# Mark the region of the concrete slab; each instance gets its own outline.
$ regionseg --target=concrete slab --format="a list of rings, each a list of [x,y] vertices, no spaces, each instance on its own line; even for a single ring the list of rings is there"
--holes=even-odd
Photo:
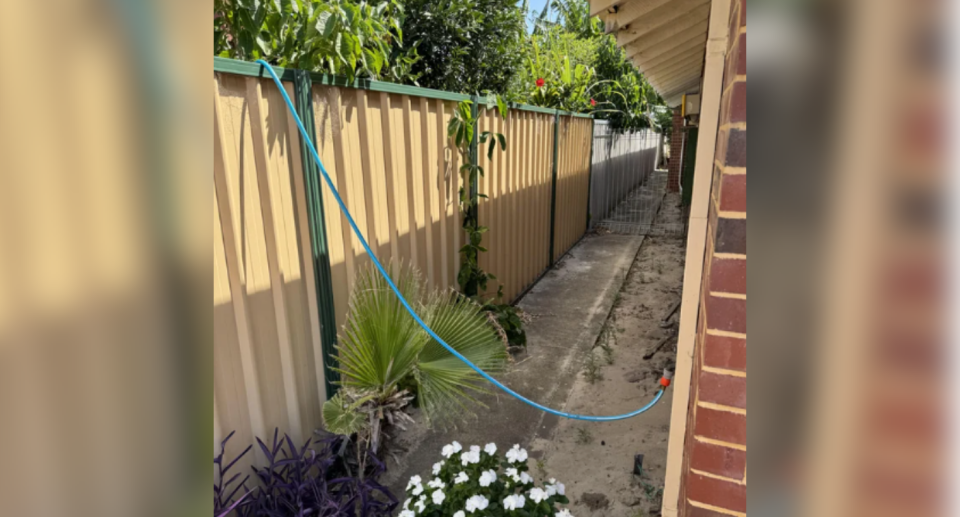
[[[594,345],[643,240],[642,236],[608,234],[587,236],[520,301],[519,306],[534,319],[527,324],[528,352],[519,356],[507,373],[499,377],[501,381],[530,399],[553,408],[563,409],[586,354]],[[381,481],[394,489],[394,493],[401,494],[411,475],[428,475],[432,464],[438,460],[441,447],[455,439],[465,445],[495,443],[502,449],[518,443],[527,448],[537,436],[548,437],[558,419],[498,391],[481,399],[489,408],[478,408],[476,418],[470,419],[457,428],[443,429],[427,429],[416,426],[396,436],[394,451],[403,451],[388,460],[388,472]]]

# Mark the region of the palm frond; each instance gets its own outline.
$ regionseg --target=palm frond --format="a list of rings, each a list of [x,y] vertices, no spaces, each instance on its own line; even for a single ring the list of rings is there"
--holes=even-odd
[[[494,330],[489,324],[479,305],[456,293],[434,294],[428,302],[425,320],[441,339],[481,369],[495,373],[503,370],[508,357],[506,349]],[[430,338],[421,351],[417,367],[417,379],[420,386],[421,405],[431,417],[435,418],[444,413],[461,414],[470,410],[464,404],[468,401],[477,402],[473,394],[484,391],[482,377],[434,340]]]
[[[428,339],[411,317],[377,270],[369,267],[357,276],[350,303],[350,312],[338,350],[343,384],[354,388],[378,390],[385,395],[392,391],[398,382],[412,373],[419,353]],[[419,306],[422,294],[420,279],[415,270],[390,264],[387,269],[401,293],[415,307]]]

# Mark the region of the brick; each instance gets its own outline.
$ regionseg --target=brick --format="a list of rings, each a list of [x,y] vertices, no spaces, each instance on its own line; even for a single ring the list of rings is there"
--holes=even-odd
[[[720,209],[725,211],[746,212],[747,208],[746,194],[747,196],[746,175],[740,174],[728,174],[721,177],[720,198]]]
[[[699,378],[699,399],[704,402],[708,402],[728,406],[746,409],[747,387],[746,378],[701,371]]]
[[[727,298],[711,296],[707,298],[705,310],[706,312],[707,328],[710,329],[741,333],[746,333],[747,324],[746,305],[746,299]]]
[[[703,359],[704,365],[719,368],[741,371],[745,372],[747,363],[746,340],[739,338],[723,336],[719,336],[707,334],[705,335],[703,347],[704,353]]]
[[[693,440],[690,464],[691,468],[713,474],[738,480],[743,478],[746,466],[746,452],[740,450]]]
[[[742,167],[747,167],[747,136],[745,130],[735,129],[730,129],[727,139],[724,156],[724,164],[727,166]]]
[[[746,512],[746,486],[736,483],[703,476],[693,473],[688,473],[686,477],[686,494],[689,499],[714,506],[740,512]]]
[[[746,219],[739,219],[719,218],[717,221],[715,251],[719,253],[729,253],[746,254],[747,250]]]
[[[709,287],[711,292],[721,292],[741,294],[746,294],[747,280],[747,268],[745,259],[731,259],[712,257],[709,273]]]
[[[747,16],[747,0],[740,0],[741,26],[746,26]]]
[[[697,407],[694,430],[694,434],[701,436],[739,445],[746,445],[746,415],[742,414],[702,407]]]
[[[730,97],[727,110],[728,122],[747,122],[746,112],[747,108],[747,90],[745,81],[737,81],[728,94]]]

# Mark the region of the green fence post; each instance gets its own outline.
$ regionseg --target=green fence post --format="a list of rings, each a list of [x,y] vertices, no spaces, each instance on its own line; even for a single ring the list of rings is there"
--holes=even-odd
[[[479,122],[478,118],[479,114],[479,107],[478,109],[479,97],[476,95],[471,95],[471,114],[473,121],[473,136],[470,146],[470,159],[473,164],[478,164],[478,150]],[[478,210],[478,206],[479,198],[477,197],[479,192],[478,181],[478,175],[474,175],[470,187],[470,200],[476,201],[471,208],[473,218],[479,225]]]
[[[337,337],[334,301],[332,287],[332,276],[328,249],[325,232],[325,219],[319,171],[306,142],[301,139],[300,145],[305,182],[309,225],[320,324],[326,394],[328,399],[336,393],[338,389],[339,374],[333,369],[337,366],[336,345]],[[296,107],[312,142],[316,145],[314,114],[312,106],[312,80],[309,72],[304,70],[294,70],[295,99]]]
[[[559,130],[560,113],[558,109],[554,114],[554,126],[553,157],[552,172],[551,199],[550,212],[550,229],[549,252],[549,263],[551,268],[554,264],[555,219],[556,209],[556,191],[557,187]]]
[[[590,155],[588,167],[588,186],[587,193],[586,226],[585,232],[589,230],[591,215],[590,209],[591,201],[592,172],[594,145],[594,140],[595,120],[591,118],[590,148]]]

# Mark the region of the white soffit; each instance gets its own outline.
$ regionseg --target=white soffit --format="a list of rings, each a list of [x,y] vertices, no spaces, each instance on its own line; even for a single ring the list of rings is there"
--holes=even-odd
[[[590,0],[591,15],[599,16],[605,23],[607,32],[615,34],[618,45],[624,49],[628,57],[643,74],[647,80],[668,103],[678,103],[683,94],[690,91],[697,91],[702,73],[710,12],[710,0]]]

